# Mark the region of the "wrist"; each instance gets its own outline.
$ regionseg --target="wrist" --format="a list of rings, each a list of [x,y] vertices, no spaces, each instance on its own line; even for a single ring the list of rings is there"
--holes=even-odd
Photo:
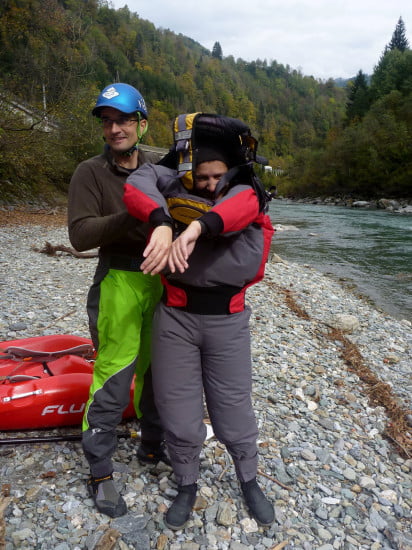
[[[157,227],[166,226],[171,228],[172,230],[173,228],[173,224],[171,220],[164,220],[164,221],[157,225]]]
[[[207,231],[207,227],[205,223],[202,220],[198,219],[191,223],[197,223],[199,227],[200,225],[200,230],[199,235],[205,234]]]

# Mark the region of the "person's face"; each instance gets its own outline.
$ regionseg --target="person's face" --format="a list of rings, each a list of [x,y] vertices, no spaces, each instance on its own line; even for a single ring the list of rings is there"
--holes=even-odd
[[[127,114],[122,112],[117,109],[110,107],[103,107],[100,112],[100,118],[102,122],[103,134],[106,142],[110,147],[114,154],[120,154],[125,152],[135,145],[138,140],[138,121],[137,114]],[[140,135],[142,134],[147,122],[144,118],[140,123]]]
[[[196,167],[195,176],[195,188],[201,197],[202,196],[208,198],[213,198],[216,187],[221,178],[228,170],[227,164],[219,160],[214,160],[201,163]]]

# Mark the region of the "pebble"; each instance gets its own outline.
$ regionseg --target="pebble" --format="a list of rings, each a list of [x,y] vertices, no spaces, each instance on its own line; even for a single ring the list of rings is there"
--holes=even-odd
[[[384,405],[370,402],[365,385],[354,370],[350,370],[342,357],[342,342],[326,337],[337,321],[346,329],[345,337],[356,346],[371,372],[389,386],[404,410],[412,409],[412,349],[410,321],[394,319],[309,266],[300,266],[282,261],[268,264],[265,279],[248,290],[247,299],[252,308],[253,402],[258,423],[260,452],[258,481],[275,507],[275,522],[268,530],[258,526],[245,507],[231,460],[223,446],[213,437],[204,442],[198,498],[192,516],[185,529],[174,533],[164,526],[163,516],[177,490],[173,475],[168,466],[141,466],[135,458],[136,440],[121,438],[115,457],[115,480],[130,507],[126,517],[111,519],[97,512],[87,494],[85,483],[89,471],[79,442],[69,441],[41,444],[0,445],[0,490],[9,487],[10,501],[4,511],[5,527],[4,549],[71,550],[110,548],[114,550],[261,550],[275,548],[314,550],[383,550],[411,548],[412,460],[400,454],[384,434],[388,421]],[[50,256],[32,250],[50,244],[70,246],[65,227],[21,226],[0,227],[0,341],[59,333],[89,337],[85,301],[97,261],[65,254]],[[37,431],[1,434],[1,438],[39,436]],[[285,291],[291,294],[304,317],[285,301]],[[135,421],[124,422],[122,429],[139,429]],[[50,434],[67,433],[66,429],[55,429]],[[112,542],[103,547],[104,537]],[[54,471],[55,477],[42,475]]]

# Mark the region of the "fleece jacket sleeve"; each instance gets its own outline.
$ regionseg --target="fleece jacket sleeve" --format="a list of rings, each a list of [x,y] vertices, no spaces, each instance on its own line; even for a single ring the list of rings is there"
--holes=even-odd
[[[259,214],[259,206],[256,194],[250,186],[246,185],[238,185],[230,189],[228,193],[221,199],[217,203],[213,208],[199,219],[206,227],[206,234],[212,236],[238,231],[242,230],[255,221]]]
[[[129,176],[124,186],[124,195],[123,199],[129,214],[144,222],[148,222],[155,227],[163,223],[172,221],[169,215],[166,201],[157,186],[159,176],[158,172],[163,170],[163,167],[158,167],[152,164],[145,164]]]
[[[68,230],[71,243],[76,250],[83,251],[107,245],[126,236],[128,231],[136,226],[136,220],[124,210],[107,215],[102,215],[102,193],[100,182],[96,180],[95,174],[88,163],[81,163],[73,174],[70,184],[68,202]]]

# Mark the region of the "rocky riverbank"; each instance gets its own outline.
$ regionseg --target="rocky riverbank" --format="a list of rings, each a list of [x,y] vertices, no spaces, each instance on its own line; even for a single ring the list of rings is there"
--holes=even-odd
[[[129,507],[128,515],[113,520],[97,513],[86,492],[87,467],[78,441],[5,445],[4,438],[45,436],[45,432],[2,433],[0,449],[0,548],[56,550],[136,549],[141,550],[266,550],[294,549],[313,550],[348,550],[411,549],[412,473],[411,380],[412,351],[411,322],[395,320],[347,291],[337,283],[306,266],[289,265],[274,257],[268,266],[265,280],[248,290],[248,300],[254,311],[251,320],[254,377],[253,399],[260,430],[260,464],[259,481],[275,504],[276,520],[270,529],[259,528],[246,512],[230,459],[223,446],[212,437],[204,444],[199,496],[192,519],[183,532],[171,533],[163,524],[163,515],[176,491],[170,468],[161,464],[156,468],[140,465],[135,458],[136,439],[119,438],[115,477]],[[1,280],[0,341],[57,333],[88,336],[85,299],[97,259],[76,257],[66,251],[50,255],[40,252],[47,243],[69,247],[63,216],[45,212],[42,218],[22,215],[15,226],[16,216],[3,217],[0,229],[0,266]],[[46,432],[61,435],[80,432],[77,427]],[[139,428],[133,420],[118,428],[123,431]]]
[[[308,197],[295,199],[281,196],[277,196],[276,199],[290,201],[298,203],[311,204],[319,204],[329,206],[339,206],[351,208],[366,209],[379,209],[398,214],[412,214],[412,204],[411,199],[388,199],[384,198],[373,200],[369,200],[335,197]]]

